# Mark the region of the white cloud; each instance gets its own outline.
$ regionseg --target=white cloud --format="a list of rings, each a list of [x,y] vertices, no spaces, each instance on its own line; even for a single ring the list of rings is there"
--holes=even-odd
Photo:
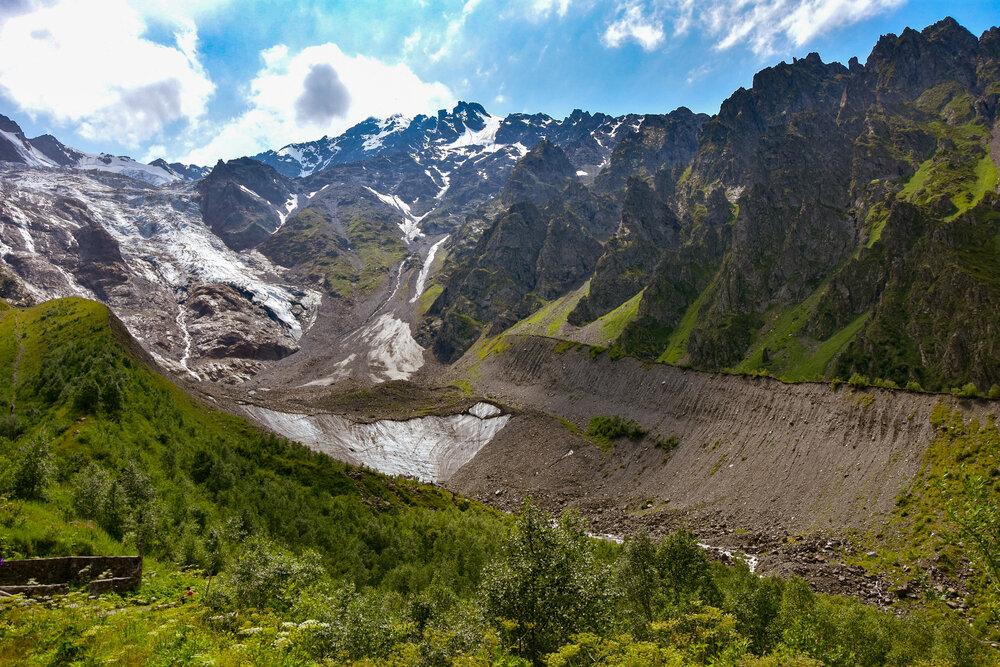
[[[534,17],[541,18],[546,17],[554,11],[560,18],[565,16],[573,0],[528,0],[528,7],[529,11]]]
[[[673,16],[675,34],[680,35],[692,29],[703,30],[715,43],[714,48],[720,52],[744,43],[756,55],[770,55],[788,46],[801,47],[822,34],[839,27],[850,25],[902,6],[908,0],[711,0],[697,3],[692,0],[672,0],[667,3],[667,9]]]
[[[178,15],[176,22],[175,46],[160,45],[142,37],[148,27],[142,15],[123,0],[102,0],[98,3],[75,0],[61,0],[48,6],[36,6],[29,12],[7,18],[0,26],[0,90],[31,116],[43,115],[62,125],[71,125],[87,139],[113,140],[133,147],[156,136],[168,125],[180,120],[196,122],[203,117],[214,86],[196,56],[197,33],[193,22]]]
[[[249,86],[246,112],[212,130],[212,138],[202,145],[191,145],[180,162],[212,165],[219,159],[229,159],[283,146],[290,143],[314,140],[323,134],[336,135],[368,117],[386,117],[395,113],[410,115],[429,113],[454,104],[454,96],[448,87],[438,82],[424,82],[405,64],[390,65],[375,58],[345,55],[336,44],[329,43],[307,48],[294,55],[282,44],[261,52],[262,66]],[[295,103],[305,92],[307,79],[317,66],[332,68],[349,96],[349,101],[342,114],[330,114],[329,121],[317,126],[315,116],[305,119],[297,112]]]
[[[608,48],[617,48],[627,41],[631,40],[637,42],[645,51],[651,51],[661,44],[665,37],[662,24],[655,16],[647,16],[640,4],[630,2],[620,8],[619,18],[608,26],[602,37],[602,41]]]
[[[204,15],[209,14],[227,5],[232,4],[233,0],[127,0],[129,4],[145,17],[171,22],[194,20]]]

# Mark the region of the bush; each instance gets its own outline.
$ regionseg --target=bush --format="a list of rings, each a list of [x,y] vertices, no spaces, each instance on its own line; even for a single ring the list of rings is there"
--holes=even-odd
[[[599,446],[607,450],[612,440],[625,437],[634,440],[641,439],[648,432],[632,419],[626,419],[616,416],[611,417],[599,416],[593,418],[589,423],[587,432]]]
[[[867,387],[870,383],[867,377],[859,374],[858,373],[854,373],[847,382],[848,386],[855,388]]]
[[[47,441],[40,437],[34,439],[20,449],[18,459],[13,478],[13,490],[16,497],[29,500],[43,499],[54,472],[53,458]]]
[[[522,657],[537,662],[544,654],[554,651],[573,635],[583,632],[602,632],[610,621],[608,613],[612,596],[609,586],[610,571],[595,560],[594,541],[588,538],[579,515],[565,514],[554,526],[551,516],[537,508],[528,499],[524,503],[514,532],[503,549],[503,554],[487,567],[482,590],[484,610],[511,647]]]
[[[979,391],[975,384],[970,382],[964,385],[959,389],[953,389],[952,392],[955,396],[965,398],[973,398],[979,396]]]
[[[222,596],[228,599],[229,604],[238,609],[254,608],[284,610],[290,607],[300,590],[304,590],[325,573],[319,562],[319,557],[310,551],[304,556],[297,556],[261,538],[250,541],[223,578],[220,587],[223,591]]]
[[[922,392],[924,391],[920,383],[914,380],[912,380],[906,383],[905,390],[913,392]]]
[[[990,389],[988,394],[988,398],[992,400],[1000,400],[1000,385],[996,384],[993,384]]]

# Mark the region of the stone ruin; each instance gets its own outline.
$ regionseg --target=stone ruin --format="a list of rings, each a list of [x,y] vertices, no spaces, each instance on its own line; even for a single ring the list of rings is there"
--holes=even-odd
[[[138,556],[112,557],[108,556],[69,556],[63,557],[45,558],[5,561],[0,566],[0,597],[22,594],[28,597],[40,597],[52,595],[67,594],[71,584],[87,584],[89,595],[97,595],[111,591],[120,593],[141,587],[142,571],[142,558]]]

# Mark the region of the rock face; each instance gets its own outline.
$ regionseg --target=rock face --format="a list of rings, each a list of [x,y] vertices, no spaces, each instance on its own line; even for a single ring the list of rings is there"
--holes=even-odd
[[[584,296],[569,317],[571,323],[581,325],[591,321],[620,305],[643,289],[664,250],[677,247],[680,241],[680,222],[645,181],[633,177],[628,183],[621,212],[621,222],[617,231],[606,244],[591,281],[588,295]]]
[[[508,206],[522,202],[529,202],[537,206],[542,205],[560,193],[571,181],[576,179],[574,168],[562,150],[547,140],[542,140],[515,165],[499,195],[499,200],[502,205]]]
[[[516,165],[499,199],[500,204],[510,204],[495,220],[463,263],[454,268],[440,296],[429,309],[430,321],[423,334],[433,340],[433,351],[441,361],[452,362],[483,333],[494,335],[528,315],[546,300],[557,297],[580,285],[593,270],[602,249],[594,234],[604,236],[614,215],[613,206],[577,183],[573,170],[562,150],[543,140]]]
[[[209,175],[197,183],[197,189],[201,195],[201,211],[206,224],[230,247],[237,251],[255,247],[268,238],[282,225],[289,214],[297,205],[298,199],[295,185],[271,168],[248,158],[241,158],[228,162],[219,162]]]
[[[882,37],[865,65],[825,63],[815,54],[760,71],[749,90],[737,90],[708,122],[684,109],[644,120],[638,131],[620,141],[592,187],[620,204],[619,225],[603,248],[587,289],[567,317],[571,325],[582,326],[618,308],[641,292],[638,308],[615,342],[617,352],[704,368],[770,372],[790,379],[820,379],[857,373],[902,384],[913,381],[943,389],[972,381],[983,390],[1000,381],[1000,362],[988,313],[1000,307],[1000,273],[991,253],[977,252],[997,234],[998,92],[998,31],[990,30],[978,40],[949,18],[923,30]]]

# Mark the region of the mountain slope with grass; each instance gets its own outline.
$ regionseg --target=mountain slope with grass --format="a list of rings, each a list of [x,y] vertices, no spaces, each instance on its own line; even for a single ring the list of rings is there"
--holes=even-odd
[[[714,117],[698,126],[695,149],[685,155],[678,125],[647,122],[618,146],[594,186],[618,203],[619,226],[607,240],[589,279],[539,298],[526,284],[521,291],[539,304],[528,320],[547,319],[547,334],[592,345],[594,323],[624,309],[630,315],[612,335],[599,338],[613,353],[707,370],[769,374],[790,381],[865,378],[868,382],[956,391],[971,384],[983,396],[1000,383],[1000,354],[994,314],[1000,309],[1000,235],[998,82],[1000,30],[993,28],[978,39],[950,18],[925,28],[882,37],[865,63],[824,63],[816,53],[757,72],[751,88],[737,90]],[[557,322],[543,313],[559,298],[570,300]],[[491,248],[483,245],[468,262],[486,264]],[[493,336],[510,318],[479,327]]]
[[[459,544],[466,538],[487,543],[501,526],[487,513],[438,489],[348,466],[254,428],[238,418],[199,404],[157,374],[149,359],[105,306],[81,299],[63,299],[24,309],[7,308],[0,317],[0,368],[17,370],[0,378],[3,404],[16,406],[4,419],[0,443],[0,492],[7,508],[0,543],[5,558],[131,550],[144,543],[146,553],[161,561],[193,565],[212,572],[219,554],[235,536],[258,538],[294,551],[310,548],[323,554],[322,563],[333,572],[355,578],[358,586],[391,575],[400,553],[416,547],[405,542],[416,523],[444,521],[443,542],[430,541],[425,574],[412,576],[431,578],[433,572],[455,567],[453,547],[474,560],[483,549]]]

